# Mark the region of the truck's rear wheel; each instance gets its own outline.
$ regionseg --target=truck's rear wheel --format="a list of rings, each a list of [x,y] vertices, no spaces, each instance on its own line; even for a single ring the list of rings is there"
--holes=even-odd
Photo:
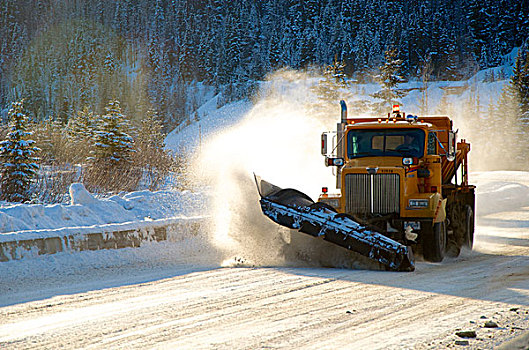
[[[433,224],[429,223],[425,224],[422,233],[422,240],[423,256],[425,260],[433,262],[440,262],[443,260],[445,253],[447,241],[446,225],[444,221],[442,222]]]
[[[470,249],[472,249],[473,245],[474,237],[474,214],[472,209],[470,205],[466,205],[465,208],[465,236],[464,245]]]
[[[455,258],[459,256],[461,251],[461,247],[455,239],[454,237],[450,238],[450,235],[447,242],[446,256],[453,258]]]

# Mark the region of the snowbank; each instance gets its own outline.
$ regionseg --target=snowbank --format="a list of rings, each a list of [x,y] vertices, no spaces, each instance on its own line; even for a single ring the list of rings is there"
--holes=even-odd
[[[187,191],[159,191],[155,192],[145,191],[132,192],[121,196],[116,195],[106,199],[98,199],[88,193],[82,184],[72,184],[70,190],[71,204],[36,205],[18,204],[0,208],[0,234],[12,232],[56,229],[70,227],[81,227],[161,219],[177,216],[195,216],[204,214],[204,194]]]
[[[489,172],[478,172],[470,174],[470,183],[476,185],[476,215],[482,216],[493,213],[506,211],[529,207],[529,172],[517,171],[493,171]]]

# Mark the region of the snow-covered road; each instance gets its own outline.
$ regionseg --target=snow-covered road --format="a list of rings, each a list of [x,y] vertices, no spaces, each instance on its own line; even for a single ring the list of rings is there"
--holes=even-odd
[[[0,348],[172,348],[207,349],[306,348],[310,349],[363,348],[375,349],[402,348],[446,348],[469,342],[467,348],[491,348],[529,329],[529,200],[525,192],[529,177],[527,173],[477,173],[475,178],[483,190],[478,197],[478,210],[483,210],[477,221],[475,251],[464,251],[458,259],[446,259],[441,265],[419,261],[414,273],[397,273],[377,271],[278,266],[272,267],[219,267],[213,250],[194,236],[168,242],[153,243],[142,248],[65,254],[0,264]],[[461,330],[475,331],[478,337],[468,339],[455,336]],[[499,207],[491,201],[498,194],[504,202]],[[495,321],[499,327],[485,328],[486,321]]]

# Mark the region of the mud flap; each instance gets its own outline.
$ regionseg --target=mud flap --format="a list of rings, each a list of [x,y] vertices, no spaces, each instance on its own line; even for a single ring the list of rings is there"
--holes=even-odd
[[[410,248],[391,239],[360,224],[347,214],[338,214],[333,208],[322,203],[315,203],[306,195],[294,189],[282,189],[264,181],[256,176],[256,183],[261,197],[260,201],[262,212],[273,221],[281,225],[307,234],[316,237],[320,237],[327,241],[365,256],[382,264],[390,270],[397,271],[414,271],[414,258]],[[263,191],[265,186],[268,191]]]

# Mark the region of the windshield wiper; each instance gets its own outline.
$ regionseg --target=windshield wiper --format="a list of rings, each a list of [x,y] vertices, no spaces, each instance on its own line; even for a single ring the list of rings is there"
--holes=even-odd
[[[382,155],[383,154],[379,153],[380,151],[378,152],[363,152],[355,153],[349,156],[349,158],[356,158],[369,156],[378,157]]]

